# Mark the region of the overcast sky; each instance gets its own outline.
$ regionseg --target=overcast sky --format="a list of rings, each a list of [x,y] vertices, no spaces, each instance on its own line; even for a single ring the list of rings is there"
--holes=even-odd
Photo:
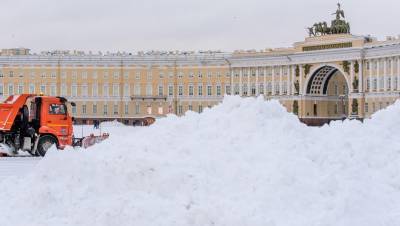
[[[332,20],[334,16],[330,15],[336,10],[337,0],[107,0],[0,0],[1,13],[0,17],[1,33],[0,38],[1,48],[22,47],[30,48],[35,51],[58,49],[104,51],[123,51],[132,52],[142,50],[214,50],[231,51],[237,49],[262,49],[272,47],[290,47],[294,42],[303,40],[307,34],[305,28],[315,22]],[[396,36],[400,33],[399,19],[400,7],[400,0],[341,0],[342,6],[351,25],[353,34],[365,35],[370,34],[381,39],[389,35]]]

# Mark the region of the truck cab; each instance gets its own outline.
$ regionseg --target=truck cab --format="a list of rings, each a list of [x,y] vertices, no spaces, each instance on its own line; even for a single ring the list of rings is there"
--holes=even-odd
[[[68,101],[62,97],[43,96],[41,95],[24,94],[11,96],[2,104],[0,104],[0,143],[3,147],[7,147],[14,152],[21,150],[26,151],[34,155],[44,156],[51,146],[56,145],[58,149],[62,149],[68,145],[73,145],[73,118],[68,114],[67,105]]]

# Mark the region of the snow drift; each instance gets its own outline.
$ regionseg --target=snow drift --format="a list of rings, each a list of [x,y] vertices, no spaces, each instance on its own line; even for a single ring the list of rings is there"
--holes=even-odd
[[[400,128],[400,102],[376,114],[363,124],[357,121],[336,122],[321,128],[310,128],[300,123],[294,115],[290,114],[276,101],[266,102],[262,99],[226,97],[223,103],[200,114],[189,112],[183,117],[170,116],[147,128],[123,127],[108,128],[111,135],[109,139],[84,151],[69,150],[65,151],[52,151],[33,169],[31,174],[21,179],[6,180],[0,183],[2,194],[0,198],[0,226],[83,225],[178,225],[275,226],[361,226],[400,225],[400,142],[398,136]]]

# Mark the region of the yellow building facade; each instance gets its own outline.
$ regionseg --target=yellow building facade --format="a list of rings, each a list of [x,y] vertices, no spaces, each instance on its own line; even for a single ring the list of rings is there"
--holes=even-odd
[[[368,36],[357,36],[349,34],[349,27],[348,32],[333,34],[311,35],[301,42],[294,43],[293,47],[255,51],[236,51],[231,53],[211,52],[154,52],[131,54],[86,54],[82,52],[55,51],[38,54],[29,54],[29,50],[9,51],[0,56],[0,100],[4,100],[9,95],[25,93],[42,93],[53,96],[63,96],[77,104],[71,111],[78,123],[90,123],[94,120],[118,120],[127,124],[140,124],[147,118],[160,118],[169,113],[182,115],[187,111],[202,112],[204,108],[210,107],[222,101],[224,95],[239,95],[245,97],[262,96],[266,99],[277,99],[291,112],[297,114],[302,121],[312,125],[320,125],[329,121],[346,118],[365,119],[375,112],[395,102],[400,96],[400,38],[389,37],[386,41],[379,41]],[[340,18],[334,21],[342,22]]]

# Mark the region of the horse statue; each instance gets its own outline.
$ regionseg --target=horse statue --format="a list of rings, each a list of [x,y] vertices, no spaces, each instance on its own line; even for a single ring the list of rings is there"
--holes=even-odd
[[[326,22],[323,22],[322,25],[323,25],[322,29],[324,34],[330,34],[331,32],[331,28],[329,27],[328,26]]]
[[[315,32],[314,31],[314,27],[307,27],[309,35],[309,37],[316,36]]]

